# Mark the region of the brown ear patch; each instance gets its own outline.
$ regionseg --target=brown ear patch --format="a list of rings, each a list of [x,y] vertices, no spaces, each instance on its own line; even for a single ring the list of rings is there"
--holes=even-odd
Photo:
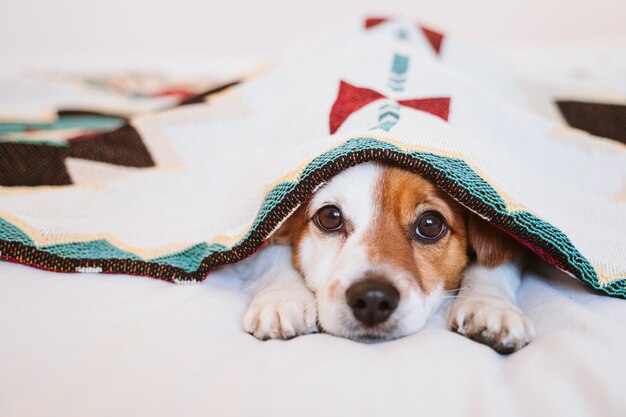
[[[509,261],[518,249],[517,243],[509,236],[476,215],[470,213],[468,221],[468,236],[469,246],[476,256],[477,262],[481,265],[488,267],[493,267]]]
[[[269,238],[267,242],[269,244],[274,244],[293,245],[301,233],[301,230],[305,224],[306,204],[303,204],[283,222],[283,223]]]

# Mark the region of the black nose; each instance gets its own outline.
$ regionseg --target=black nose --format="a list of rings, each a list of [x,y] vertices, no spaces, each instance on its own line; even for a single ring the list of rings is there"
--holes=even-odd
[[[351,308],[356,319],[369,326],[373,326],[383,322],[389,318],[398,305],[400,296],[396,288],[392,285],[384,281],[376,280],[367,280],[351,285],[346,292],[347,303]]]

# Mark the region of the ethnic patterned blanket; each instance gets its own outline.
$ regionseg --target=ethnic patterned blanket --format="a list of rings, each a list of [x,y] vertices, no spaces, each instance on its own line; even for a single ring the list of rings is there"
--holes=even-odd
[[[239,261],[253,254],[291,213],[328,179],[351,166],[370,160],[387,161],[425,176],[466,207],[514,237],[546,261],[606,294],[626,297],[626,100],[609,88],[578,88],[520,79],[516,71],[484,53],[429,28],[409,23],[370,18],[362,29],[330,44],[309,45],[287,56],[262,75],[185,106],[123,120],[109,119],[106,130],[73,136],[19,135],[7,128],[0,132],[0,258],[54,271],[135,274],[180,283],[198,282],[218,266]]]

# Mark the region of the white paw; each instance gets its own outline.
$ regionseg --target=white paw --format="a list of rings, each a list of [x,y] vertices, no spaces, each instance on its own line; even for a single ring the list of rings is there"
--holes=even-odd
[[[288,339],[293,337],[317,332],[317,307],[314,295],[306,288],[289,288],[273,289],[264,289],[254,297],[243,318],[243,326],[245,331],[262,340],[273,339]]]
[[[500,353],[511,353],[523,347],[530,342],[534,335],[534,328],[532,323],[524,313],[507,299],[487,296],[469,296],[465,298],[457,298],[451,306],[450,315],[450,325],[451,329],[471,339],[489,346]]]

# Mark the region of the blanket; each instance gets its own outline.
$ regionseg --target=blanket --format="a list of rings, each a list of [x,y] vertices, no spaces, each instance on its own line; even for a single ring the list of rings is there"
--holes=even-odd
[[[369,19],[362,30],[325,43],[311,44],[292,52],[254,79],[207,97],[206,101],[153,114],[136,116],[116,130],[60,141],[32,141],[4,139],[0,143],[0,258],[44,269],[67,272],[120,273],[149,276],[177,283],[197,283],[218,266],[236,262],[253,254],[298,206],[334,175],[354,165],[373,160],[388,162],[423,175],[468,209],[505,231],[546,261],[603,293],[626,298],[626,100],[611,88],[572,88],[557,98],[546,84],[517,79],[515,70],[476,49],[432,29],[409,22]]]

